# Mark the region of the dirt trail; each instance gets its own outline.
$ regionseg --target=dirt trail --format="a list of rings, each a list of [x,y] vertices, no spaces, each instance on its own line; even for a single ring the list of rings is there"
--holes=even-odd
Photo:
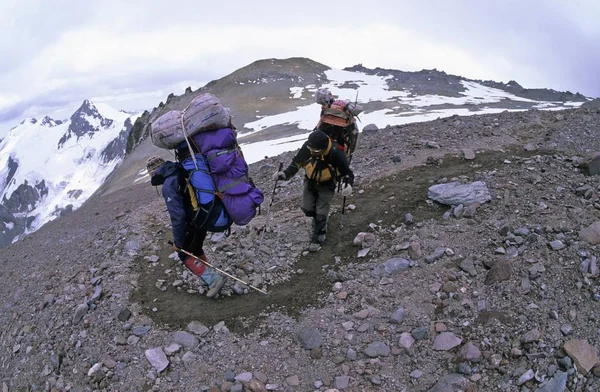
[[[447,207],[426,202],[428,189],[434,181],[444,177],[450,178],[461,175],[474,176],[477,172],[493,169],[508,154],[527,156],[532,154],[517,149],[513,151],[493,152],[479,155],[476,161],[469,161],[450,155],[444,157],[440,165],[425,165],[398,171],[368,184],[357,184],[356,189],[363,188],[365,193],[356,192],[346,201],[358,206],[357,212],[348,210],[344,215],[341,235],[338,229],[340,225],[341,197],[335,197],[330,218],[328,241],[320,252],[300,257],[294,267],[304,272],[296,275],[289,281],[269,288],[269,296],[253,291],[249,295],[226,297],[211,301],[202,296],[172,289],[159,293],[155,286],[157,279],[164,279],[164,270],[175,266],[166,262],[161,262],[160,268],[146,269],[147,261],[139,260],[135,264],[139,278],[138,288],[131,292],[132,300],[141,304],[144,313],[158,323],[174,328],[184,328],[191,320],[197,320],[207,325],[225,321],[229,329],[238,333],[246,333],[252,330],[260,319],[261,312],[276,309],[295,318],[305,308],[317,305],[330,289],[326,271],[323,266],[328,265],[335,270],[335,257],[340,256],[341,263],[360,262],[356,257],[356,248],[349,246],[357,232],[366,230],[370,223],[389,225],[403,222],[406,213],[410,212],[417,221],[440,218]],[[170,247],[164,247],[159,255],[162,260],[169,260]],[[163,241],[168,242],[170,234],[165,231]],[[299,199],[289,201],[292,205],[299,205]],[[282,207],[274,203],[273,209]],[[151,311],[155,306],[160,312]]]

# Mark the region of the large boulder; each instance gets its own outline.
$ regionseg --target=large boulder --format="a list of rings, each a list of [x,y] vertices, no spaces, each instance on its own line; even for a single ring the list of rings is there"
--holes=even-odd
[[[582,108],[595,109],[600,109],[600,98],[596,98],[594,99],[586,102],[581,105]]]
[[[481,181],[477,181],[469,184],[462,184],[459,182],[454,182],[434,185],[429,188],[427,197],[439,203],[452,206],[462,205],[467,206],[477,203],[482,204],[492,199],[489,191],[485,183]]]
[[[600,244],[600,220],[591,225],[586,228],[582,229],[579,233],[580,238],[591,245],[596,245]]]
[[[363,128],[362,132],[364,136],[367,136],[375,134],[379,131],[379,129],[377,125],[372,123],[367,125]]]
[[[580,167],[584,173],[590,175],[595,175],[600,174],[600,152],[596,152],[587,157],[581,164]]]

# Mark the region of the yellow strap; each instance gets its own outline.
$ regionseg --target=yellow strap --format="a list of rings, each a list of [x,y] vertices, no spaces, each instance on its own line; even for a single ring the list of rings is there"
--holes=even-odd
[[[188,182],[187,186],[189,194],[190,194],[191,203],[193,208],[193,211],[197,211],[199,207],[198,204],[197,198],[195,194],[195,192],[191,184]]]

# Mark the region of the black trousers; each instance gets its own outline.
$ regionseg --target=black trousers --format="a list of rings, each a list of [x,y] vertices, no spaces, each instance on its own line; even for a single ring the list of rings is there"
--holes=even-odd
[[[193,254],[199,257],[204,254],[203,248],[203,244],[207,234],[207,230],[198,230],[192,225],[188,225],[188,229],[184,241],[184,250]],[[179,257],[183,262],[187,256],[180,251]]]

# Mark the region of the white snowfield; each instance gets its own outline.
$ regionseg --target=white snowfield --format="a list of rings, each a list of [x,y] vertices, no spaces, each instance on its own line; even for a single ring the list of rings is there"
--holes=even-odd
[[[0,144],[0,200],[9,199],[15,190],[26,181],[31,187],[43,181],[48,193],[36,207],[30,206],[24,215],[36,217],[26,234],[35,231],[45,223],[57,217],[58,211],[70,204],[76,209],[97,189],[120,162],[121,158],[106,163],[102,162],[101,153],[120,133],[127,118],[132,117],[132,121],[137,117],[117,110],[106,104],[95,104],[97,110],[102,117],[113,120],[112,124],[105,128],[101,127],[100,120],[91,116],[86,116],[85,120],[97,130],[92,136],[85,135],[78,139],[74,134],[58,149],[59,140],[67,133],[71,120],[58,125],[51,121],[43,125],[41,120],[33,124],[33,119],[28,119],[10,131]],[[19,166],[9,183],[5,183],[9,173],[9,158]],[[11,223],[0,221],[0,231],[13,228]]]
[[[469,81],[460,81],[466,91],[461,93],[462,97],[451,97],[436,95],[413,96],[410,91],[397,91],[388,89],[387,80],[393,76],[379,76],[336,69],[332,69],[325,72],[330,82],[321,86],[328,88],[332,93],[340,98],[354,101],[358,90],[339,87],[349,82],[359,85],[357,102],[361,104],[373,101],[394,102],[398,104],[397,108],[408,106],[410,110],[395,110],[388,109],[369,112],[365,111],[359,115],[359,128],[368,124],[374,124],[381,128],[415,122],[428,121],[454,115],[473,115],[502,112],[506,109],[478,106],[479,110],[475,112],[465,108],[445,109],[428,109],[429,106],[446,104],[458,106],[468,104],[482,105],[500,102],[505,99],[524,102],[538,109],[555,110],[579,107],[584,102],[558,102],[536,101],[516,96],[505,91]],[[240,136],[239,141],[248,163],[254,163],[268,156],[278,155],[283,152],[297,150],[317,124],[321,108],[319,104],[313,103],[308,105],[300,106],[296,110],[271,116],[257,116],[258,120],[244,124],[244,127],[253,130]],[[252,143],[244,143],[244,138],[271,126],[296,124],[299,129],[305,129],[306,133],[271,140]],[[313,85],[290,87],[290,99],[298,99],[305,90],[313,94],[317,88]],[[522,111],[528,109],[508,109],[508,111]]]

